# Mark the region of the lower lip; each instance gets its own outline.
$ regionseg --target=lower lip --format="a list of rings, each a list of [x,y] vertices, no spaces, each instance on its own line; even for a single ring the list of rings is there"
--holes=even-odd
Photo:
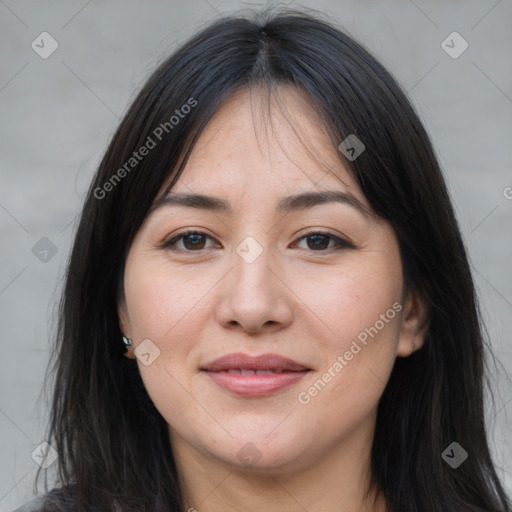
[[[245,375],[223,372],[204,371],[208,377],[212,379],[218,386],[234,394],[249,397],[256,397],[265,396],[271,394],[294,384],[301,380],[310,370],[304,370],[306,371],[288,372],[264,375],[252,374],[254,375]]]

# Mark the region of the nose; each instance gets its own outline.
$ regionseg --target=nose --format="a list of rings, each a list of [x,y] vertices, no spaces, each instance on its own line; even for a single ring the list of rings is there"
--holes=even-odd
[[[241,330],[252,335],[264,332],[276,332],[286,327],[293,321],[293,309],[292,304],[293,294],[286,285],[284,277],[272,258],[269,250],[265,249],[253,260],[254,254],[247,258],[244,253],[243,248],[239,251],[234,251],[232,257],[232,269],[221,283],[219,292],[220,296],[215,312],[216,319],[224,328]],[[254,251],[254,246],[249,249]]]

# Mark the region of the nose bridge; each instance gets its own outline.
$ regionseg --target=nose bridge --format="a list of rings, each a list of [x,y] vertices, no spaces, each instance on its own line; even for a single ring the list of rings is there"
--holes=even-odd
[[[234,273],[233,278],[235,287],[242,287],[241,291],[243,296],[243,287],[250,287],[253,298],[258,299],[257,295],[262,292],[267,295],[270,291],[269,286],[271,283],[269,278],[272,249],[268,246],[268,237],[261,235],[247,235],[236,247],[233,256]]]
[[[258,235],[258,239],[254,236],[250,235],[244,238],[238,245],[236,248],[236,252],[241,260],[248,265],[251,265],[259,259],[267,260],[269,250],[267,241],[262,239],[262,235]],[[267,253],[264,258],[260,258],[263,253]],[[267,244],[265,248],[263,244]]]
[[[232,270],[231,277],[225,283],[221,301],[217,306],[217,319],[226,326],[236,323],[246,330],[256,332],[267,324],[278,324],[282,327],[288,324],[291,319],[292,312],[290,304],[284,295],[286,287],[280,287],[280,281],[275,278],[273,266],[274,261],[272,248],[269,247],[269,236],[261,234],[246,236],[235,248],[232,255]]]

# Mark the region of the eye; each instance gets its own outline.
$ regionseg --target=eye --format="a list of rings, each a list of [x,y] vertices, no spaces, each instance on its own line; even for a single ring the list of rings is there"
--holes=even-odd
[[[205,249],[205,243],[204,238],[214,239],[205,233],[198,231],[191,230],[179,234],[164,243],[163,247],[171,250],[180,251],[178,250],[189,252],[199,251]],[[183,241],[183,247],[177,247],[180,241]]]
[[[207,248],[205,242],[206,239],[214,240],[212,237],[203,232],[194,230],[190,230],[185,232],[178,234],[164,243],[162,247],[173,251],[198,252]],[[355,246],[347,241],[331,233],[322,231],[314,230],[299,238],[298,241],[306,240],[307,248],[317,252],[325,252],[326,249],[340,250],[348,248],[355,248]],[[334,241],[334,247],[328,247]],[[180,242],[183,245],[180,247]]]
[[[334,250],[340,250],[348,248],[356,248],[351,243],[331,233],[323,231],[311,231],[297,240],[306,240],[307,248],[317,252],[325,251],[325,249],[333,249],[333,247],[328,247],[331,242],[335,242]]]

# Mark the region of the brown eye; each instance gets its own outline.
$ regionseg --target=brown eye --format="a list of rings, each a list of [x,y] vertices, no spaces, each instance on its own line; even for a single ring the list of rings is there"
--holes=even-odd
[[[299,240],[307,239],[307,248],[314,251],[318,251],[322,252],[328,249],[340,250],[346,248],[354,248],[354,246],[345,240],[328,232],[315,231],[308,233],[300,238]],[[330,242],[334,242],[334,246],[329,247]]]
[[[191,230],[178,234],[163,244],[164,248],[174,251],[193,252],[197,252],[206,249],[207,239],[213,240],[212,237],[203,232]],[[302,236],[298,240],[306,240],[307,247],[305,248],[315,252],[325,252],[330,249],[335,250],[340,250],[348,248],[355,248],[352,244],[345,240],[328,232],[315,231]]]
[[[210,236],[202,232],[196,231],[187,231],[176,236],[172,238],[168,241],[164,243],[163,247],[173,250],[179,251],[179,250],[191,252],[198,251],[205,249],[205,239],[212,239]],[[177,247],[177,246],[182,240],[182,247]]]

